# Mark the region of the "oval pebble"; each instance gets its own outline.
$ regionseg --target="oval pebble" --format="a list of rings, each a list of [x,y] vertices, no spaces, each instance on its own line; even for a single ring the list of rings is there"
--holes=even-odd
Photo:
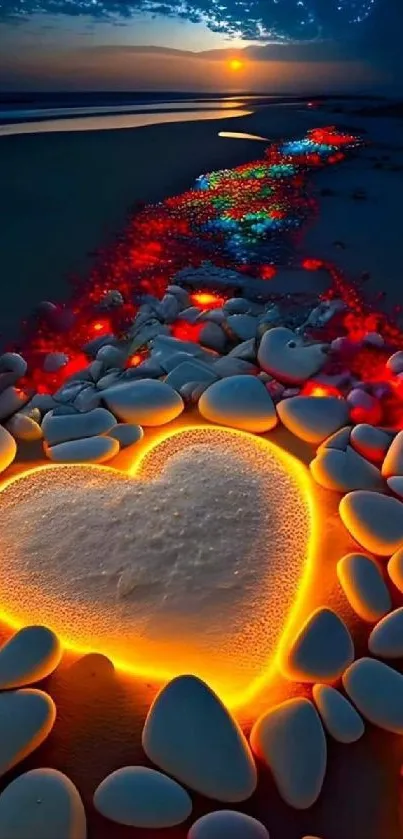
[[[112,413],[104,408],[97,407],[84,413],[78,413],[63,415],[62,416],[56,415],[51,411],[45,415],[42,424],[42,429],[45,439],[49,446],[53,446],[61,443],[88,438],[107,433],[116,423],[116,419]]]
[[[305,345],[303,340],[288,328],[278,326],[267,330],[263,335],[258,352],[258,360],[262,369],[284,384],[296,384],[303,383],[317,373],[324,366],[327,357],[325,344]]]
[[[43,436],[42,428],[34,419],[23,413],[16,413],[7,423],[7,429],[17,440],[26,441],[33,441],[41,439]]]
[[[362,658],[353,663],[347,670],[343,676],[343,685],[346,692],[360,713],[373,724],[388,731],[401,735],[403,734],[403,676],[382,662],[368,658]]]
[[[128,766],[117,770],[107,777],[98,787],[94,795],[94,804],[97,810],[105,817],[115,822],[129,826],[143,828],[167,828],[180,824],[190,816],[192,809],[192,803],[188,794],[177,782],[155,770],[139,766]]]
[[[397,375],[403,372],[403,351],[398,351],[390,357],[386,363],[387,368],[393,375]]]
[[[384,431],[368,424],[362,423],[355,426],[351,433],[351,444],[357,452],[371,462],[379,464],[383,461],[391,443],[391,437]]]
[[[4,427],[0,425],[0,472],[5,471],[15,458],[17,450],[16,442],[11,434]]]
[[[82,801],[76,788],[69,778],[57,770],[44,768],[32,770],[15,779],[0,795],[0,839],[57,839],[86,839],[86,817]]]
[[[118,441],[121,448],[125,448],[138,442],[143,438],[144,434],[143,430],[141,426],[125,423],[117,424],[109,431],[107,436]]]
[[[24,689],[0,694],[0,775],[2,775],[25,758],[43,742],[49,734],[54,724],[56,713],[55,705],[50,697],[44,692],[34,689]]]
[[[387,483],[390,490],[401,499],[403,499],[403,476],[393,476],[387,479]]]
[[[311,462],[309,467],[314,480],[320,485],[327,489],[339,492],[347,492],[360,489],[382,491],[384,484],[380,471],[355,451],[350,445],[344,451],[331,448],[320,448],[315,458]]]
[[[313,696],[324,726],[330,735],[339,742],[347,744],[355,742],[359,740],[365,731],[365,727],[361,718],[355,709],[350,703],[339,691],[328,685],[316,684],[313,689]]]
[[[257,783],[256,767],[247,742],[239,726],[216,695],[202,680],[190,675],[176,677],[160,691],[150,708],[142,734],[142,744],[147,757],[165,772],[189,787],[208,797],[225,802],[237,802],[245,800],[253,794]]]
[[[403,548],[394,553],[389,562],[387,566],[388,574],[393,583],[399,591],[403,593]]]
[[[262,823],[248,815],[236,811],[222,810],[223,811],[212,812],[200,818],[193,825],[187,835],[187,839],[269,839],[269,833]]]
[[[21,629],[0,648],[0,690],[16,688],[41,680],[51,674],[57,667],[60,662],[62,654],[61,646],[57,637],[51,630],[43,626],[29,626]]]
[[[355,540],[365,549],[371,553],[381,556],[389,556],[403,545],[403,504],[396,499],[374,492],[360,490],[347,494],[341,501],[339,507],[340,516],[345,526]]]
[[[109,408],[120,421],[148,427],[153,427],[169,423],[181,414],[184,408],[184,402],[178,393],[163,381],[151,379],[133,380],[133,381],[104,390],[102,396]]]
[[[306,442],[318,445],[335,432],[347,424],[349,416],[348,406],[345,400],[333,397],[296,396],[282,400],[277,406],[277,411],[281,421],[290,432]]]
[[[336,681],[347,667],[354,659],[354,645],[348,628],[339,616],[333,611],[327,608],[319,608],[311,614],[287,651],[282,655],[281,668],[285,676],[290,680],[302,682],[314,682],[318,681],[331,682]]]
[[[395,610],[382,619],[374,628],[369,636],[368,645],[369,650],[373,655],[383,658],[399,658],[403,656],[403,607]]]
[[[382,465],[382,475],[386,478],[397,476],[403,476],[403,431],[400,431],[393,440],[388,450]]]
[[[277,417],[274,405],[270,395],[262,382],[258,379],[249,375],[237,375],[216,382],[209,386],[202,395],[198,404],[198,408],[203,417],[211,422],[255,433],[263,433],[272,429],[277,425]]]
[[[48,458],[54,462],[61,463],[104,463],[116,456],[120,449],[118,441],[108,436],[96,436],[68,442],[62,443],[52,446],[46,447],[46,454]]]
[[[293,698],[275,707],[258,719],[251,732],[251,743],[254,753],[267,764],[271,770],[280,794],[289,805],[297,809],[306,809],[312,806],[320,795],[325,775],[327,762],[327,747],[325,734],[318,714],[312,702],[305,698]]]
[[[12,352],[8,352],[0,355],[0,372],[11,372],[15,374],[16,380],[24,376],[27,370],[27,362],[21,355]]]
[[[337,575],[347,599],[355,613],[363,620],[369,623],[377,623],[392,607],[391,598],[380,569],[373,559],[363,554],[351,553],[342,558],[337,565]]]

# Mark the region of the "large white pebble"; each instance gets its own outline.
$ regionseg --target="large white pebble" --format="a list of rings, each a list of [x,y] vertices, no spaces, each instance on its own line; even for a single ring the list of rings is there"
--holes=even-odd
[[[403,476],[403,431],[400,431],[393,440],[388,450],[382,465],[382,474],[386,479],[394,476]]]
[[[348,406],[345,400],[334,397],[295,396],[284,400],[278,403],[277,410],[280,419],[287,429],[297,437],[309,443],[320,444],[328,437],[347,424],[349,416]]]
[[[84,413],[80,413],[61,415],[56,415],[51,411],[45,415],[42,424],[42,429],[45,439],[49,446],[53,446],[60,443],[91,437],[107,433],[116,423],[116,419],[112,413],[104,408],[96,408]]]
[[[370,652],[377,657],[386,658],[399,658],[403,656],[403,607],[395,610],[381,620],[374,628],[369,636],[368,647]]]
[[[63,463],[104,463],[116,456],[119,452],[120,448],[118,441],[108,436],[96,436],[79,440],[74,440],[47,447],[46,452],[48,458],[54,462]]]
[[[390,578],[398,590],[403,593],[403,548],[395,552],[389,561],[387,568],[388,574]]]
[[[162,425],[170,422],[180,415],[184,408],[184,403],[179,394],[165,382],[152,379],[142,379],[133,381],[104,390],[102,396],[111,411],[122,421],[142,426],[151,427]]]
[[[275,707],[258,719],[251,732],[251,743],[254,753],[270,767],[281,797],[291,806],[297,809],[306,809],[313,805],[320,794],[325,776],[327,761],[327,747],[325,735],[319,716],[312,702],[305,698],[293,698]]]
[[[198,403],[199,410],[203,417],[212,422],[255,433],[263,433],[272,429],[277,425],[277,417],[274,404],[264,384],[258,379],[249,375],[239,375],[218,381],[208,387],[202,395]]]
[[[16,443],[13,437],[4,427],[0,425],[0,472],[4,471],[13,461],[16,455],[17,449]]]
[[[274,327],[264,333],[258,351],[258,361],[262,369],[271,375],[277,380],[286,384],[299,384],[310,378],[324,366],[327,356],[327,348],[325,344],[305,345],[303,340],[290,330],[284,327]]]
[[[397,499],[373,492],[360,490],[347,494],[341,501],[339,507],[340,516],[345,526],[355,540],[370,553],[381,556],[389,556],[403,545],[403,504]]]
[[[322,681],[327,682],[336,681],[354,658],[354,645],[347,626],[335,612],[327,608],[319,608],[312,613],[296,636],[288,650],[282,655],[281,668],[285,676],[293,681],[308,682]]]
[[[160,691],[150,708],[142,734],[143,748],[149,759],[164,771],[189,787],[208,797],[225,802],[237,802],[245,800],[253,794],[257,783],[256,767],[247,742],[239,726],[212,690],[201,680],[193,676],[188,675],[175,678]]]
[[[49,628],[42,626],[28,626],[18,631],[0,650],[0,690],[16,688],[38,681],[46,677],[55,670],[61,660],[62,652],[60,643],[56,635]]]
[[[365,728],[363,721],[357,712],[346,698],[335,689],[328,685],[318,684],[313,687],[313,696],[324,725],[327,730],[332,737],[339,742],[347,744],[355,742],[360,739],[364,732]]]
[[[310,472],[317,483],[327,489],[339,492],[347,492],[360,489],[382,491],[384,484],[379,470],[356,452],[348,445],[344,451],[331,448],[320,448],[315,459],[310,462]]]
[[[363,716],[373,724],[388,731],[401,735],[403,734],[403,676],[385,664],[374,659],[362,658],[353,663],[343,675],[343,684],[346,692],[351,700]]]
[[[87,839],[86,818],[84,808],[78,791],[69,778],[56,769],[33,769],[15,779],[0,795],[0,839]]]
[[[0,776],[25,758],[44,741],[52,729],[56,715],[55,705],[50,697],[44,692],[34,689],[26,689],[0,694]]]
[[[104,816],[117,823],[140,828],[167,828],[180,824],[188,818],[192,810],[192,803],[188,794],[177,782],[155,770],[139,766],[128,766],[117,770],[103,780],[94,793],[94,804],[97,810]]]
[[[337,565],[337,575],[344,592],[352,608],[361,619],[369,623],[375,623],[383,617],[392,607],[391,598],[379,567],[373,559],[363,554],[351,553],[342,558]]]
[[[363,423],[355,426],[351,433],[351,444],[356,451],[368,460],[375,463],[382,463],[391,443],[391,437],[384,431],[368,424]]]
[[[187,839],[269,839],[269,833],[262,823],[248,815],[236,811],[222,810],[223,811],[211,812],[197,820],[188,832]]]

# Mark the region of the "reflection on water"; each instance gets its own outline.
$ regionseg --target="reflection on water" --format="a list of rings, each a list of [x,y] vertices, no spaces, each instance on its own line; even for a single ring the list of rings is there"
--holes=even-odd
[[[147,114],[122,114],[90,116],[66,119],[59,119],[39,121],[35,122],[0,125],[0,136],[23,134],[45,133],[52,132],[70,132],[113,129],[125,129],[157,124],[201,120],[226,119],[250,115],[253,111],[247,110],[234,110],[236,103],[232,103],[232,107],[221,105],[220,109],[202,110],[196,110],[185,112],[174,112]]]
[[[244,107],[245,102],[238,99],[225,99],[216,101],[202,100],[197,101],[192,99],[179,102],[155,102],[147,104],[114,105],[99,106],[101,105],[87,106],[65,107],[0,110],[0,121],[13,117],[19,120],[48,118],[57,117],[109,115],[124,113],[130,113],[135,114],[150,111],[160,111],[203,110],[214,108],[226,109]]]
[[[235,139],[244,139],[260,141],[268,142],[269,138],[251,134],[247,133],[237,132],[232,132],[220,131],[218,135],[219,137]]]

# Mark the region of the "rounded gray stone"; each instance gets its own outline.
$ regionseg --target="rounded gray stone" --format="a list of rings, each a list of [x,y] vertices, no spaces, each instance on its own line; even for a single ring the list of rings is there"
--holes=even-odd
[[[97,810],[104,816],[117,823],[139,828],[155,829],[168,828],[182,823],[190,816],[192,809],[192,803],[188,794],[177,782],[155,770],[139,766],[128,766],[117,770],[107,777],[98,787],[94,795],[94,804]]]
[[[73,783],[62,773],[54,769],[41,768],[32,770],[15,779],[0,795],[0,839],[86,839],[87,835],[85,810],[79,794]]]
[[[269,839],[269,833],[262,823],[248,815],[236,811],[223,810],[215,812],[211,812],[197,820],[188,832],[187,839]]]

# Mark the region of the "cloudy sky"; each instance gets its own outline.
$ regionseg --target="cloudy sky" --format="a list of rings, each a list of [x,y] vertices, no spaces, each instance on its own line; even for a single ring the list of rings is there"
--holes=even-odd
[[[0,90],[169,90],[297,92],[302,91],[350,90],[403,92],[403,0],[0,0]],[[237,58],[241,63],[235,68],[230,58]]]

